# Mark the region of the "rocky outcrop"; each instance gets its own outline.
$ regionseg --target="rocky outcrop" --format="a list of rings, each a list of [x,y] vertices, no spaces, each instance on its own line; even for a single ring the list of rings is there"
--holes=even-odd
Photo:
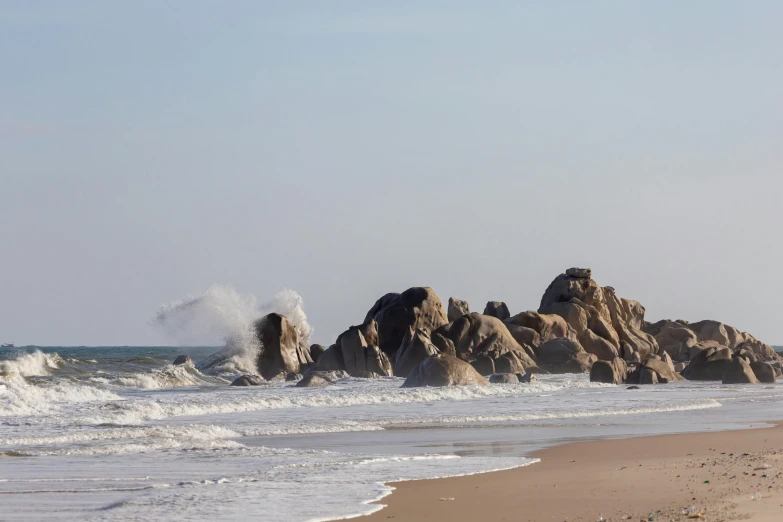
[[[503,321],[511,317],[511,315],[507,306],[504,302],[496,301],[489,301],[486,305],[483,314],[491,316],[499,319]]]
[[[750,362],[751,369],[760,383],[776,383],[776,373],[774,367],[769,363],[761,361]]]
[[[347,331],[339,336],[335,344],[329,347],[320,357],[317,366],[317,370],[330,371],[344,371],[353,376],[360,377],[369,373],[385,376],[393,375],[392,367],[388,358],[378,347],[368,343],[363,332],[367,332],[371,339],[375,329],[372,321],[363,325],[350,327]]]
[[[592,366],[590,372],[590,381],[611,384],[621,384],[625,383],[628,377],[628,368],[625,360],[617,357],[609,361],[603,360],[596,361]]]
[[[396,360],[394,366],[394,375],[401,377],[407,377],[413,369],[430,356],[440,353],[437,347],[433,344],[429,335],[426,330],[411,328],[404,338],[396,354]]]
[[[437,354],[429,357],[421,363],[412,371],[404,382],[403,387],[438,386],[485,385],[489,382],[483,377],[469,364],[456,357],[443,354]]]
[[[447,318],[449,322],[453,322],[463,316],[470,313],[469,305],[467,301],[456,299],[453,297],[449,299],[448,308]]]
[[[569,338],[576,341],[576,333],[561,316],[553,314],[541,314],[531,311],[520,313],[511,317],[505,321],[509,325],[524,327],[533,330],[539,335],[540,343],[559,338]]]
[[[754,373],[748,360],[743,357],[735,357],[730,360],[726,366],[722,379],[722,384],[755,384],[759,382]]]
[[[321,355],[325,352],[326,348],[319,344],[312,344],[309,349],[311,357],[314,363],[317,363]]]
[[[716,348],[711,346],[699,352],[681,372],[682,376],[689,380],[712,381],[717,381],[722,380],[724,374],[732,359],[732,351],[728,348]]]
[[[261,379],[256,376],[250,375],[244,375],[234,380],[231,384],[231,386],[258,386],[262,382]]]
[[[589,352],[604,360],[612,360],[620,354],[627,360],[642,360],[648,355],[658,353],[658,345],[653,337],[641,330],[644,323],[645,308],[638,302],[617,297],[612,287],[601,287],[591,278],[592,270],[573,268],[558,276],[545,291],[538,312],[542,314],[555,314],[563,318],[576,335],[576,340]]]
[[[298,383],[294,386],[299,387],[321,387],[333,385],[337,383],[339,379],[348,377],[347,373],[340,371],[319,371],[315,370],[306,373]]]
[[[552,373],[583,373],[589,371],[593,364],[597,359],[595,355],[587,353],[578,343],[566,338],[558,338],[544,343],[536,350],[538,366]]]
[[[190,356],[186,355],[180,355],[174,360],[172,364],[175,366],[185,365],[188,364],[192,364],[192,360]]]
[[[627,382],[641,384],[662,384],[685,380],[679,373],[675,372],[672,364],[664,359],[657,356],[649,356],[647,359],[628,375]]]
[[[755,339],[752,335],[717,321],[707,320],[690,323],[680,320],[676,321],[664,320],[644,326],[645,331],[653,335],[663,351],[667,352],[675,361],[685,362],[690,360],[698,353],[707,347],[727,348],[734,353],[746,352],[752,355],[753,360],[760,360],[770,362],[780,360],[772,347]]]
[[[489,382],[493,384],[519,384],[519,379],[516,373],[498,373],[490,375]]]
[[[431,336],[432,341],[440,351],[446,354],[452,354],[468,362],[486,359],[493,360],[492,367],[488,368],[488,375],[511,367],[518,368],[512,371],[522,371],[537,364],[530,355],[533,351],[520,345],[511,334],[505,323],[497,318],[477,313],[472,313],[463,316],[454,322],[449,323],[434,331]],[[501,357],[505,360],[496,363]]]
[[[287,318],[280,314],[271,313],[255,322],[254,327],[261,348],[257,360],[257,365],[260,375],[266,379],[270,379],[281,373],[300,373],[311,366],[313,362],[308,349],[300,344],[297,331]]]
[[[378,346],[392,361],[396,356],[396,351],[400,346],[405,335],[410,328],[426,330],[431,332],[448,322],[441,300],[431,288],[421,287],[413,287],[400,294],[388,294],[379,299],[367,314],[364,323],[369,323],[374,320],[377,324]]]

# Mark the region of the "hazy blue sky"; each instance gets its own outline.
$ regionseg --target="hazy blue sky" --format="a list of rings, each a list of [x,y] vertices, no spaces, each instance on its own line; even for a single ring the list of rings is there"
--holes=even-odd
[[[224,283],[264,300],[285,286],[301,293],[318,342],[328,343],[348,325],[358,323],[379,295],[417,285],[433,286],[445,302],[450,295],[466,299],[480,312],[487,300],[506,300],[513,313],[536,308],[548,282],[568,266],[592,266],[597,281],[645,304],[649,318],[717,319],[751,332],[769,343],[783,342],[779,300],[783,293],[780,201],[783,190],[783,56],[782,1],[443,2],[409,1],[149,1],[2,1],[0,13],[0,342],[51,344],[154,344],[168,341],[148,324],[159,305]]]

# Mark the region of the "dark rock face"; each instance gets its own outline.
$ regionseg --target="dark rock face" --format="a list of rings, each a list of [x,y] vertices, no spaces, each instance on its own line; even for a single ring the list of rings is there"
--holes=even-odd
[[[378,346],[390,359],[394,359],[405,335],[410,328],[426,330],[431,332],[448,322],[446,314],[441,300],[431,288],[419,287],[413,287],[400,294],[388,294],[379,299],[369,311],[365,319],[365,324],[375,319],[377,324]]]
[[[600,360],[595,362],[591,368],[590,373],[590,381],[611,384],[621,384],[625,383],[628,377],[628,368],[626,362],[622,359],[618,357],[610,361]]]
[[[238,378],[231,383],[231,386],[255,386],[260,385],[261,381],[258,377],[251,375],[246,375]]]
[[[192,360],[190,356],[186,355],[180,355],[174,360],[172,364],[175,366],[184,365],[190,363],[192,363]]]
[[[319,344],[314,344],[310,346],[310,352],[311,358],[316,364],[321,355],[325,352],[326,348]]]
[[[519,384],[519,379],[517,375],[513,373],[499,373],[489,376],[489,382],[495,384]]]
[[[670,362],[656,356],[649,356],[637,369],[628,375],[627,382],[631,383],[646,384],[651,384],[666,383],[685,380],[679,373],[675,372]]]
[[[681,372],[682,376],[689,380],[714,381],[720,381],[731,362],[732,354],[728,348],[722,349],[716,349],[713,346],[699,352]]]
[[[455,321],[464,315],[468,314],[470,313],[469,304],[465,301],[457,299],[453,297],[449,299],[448,305],[448,309],[447,318],[449,322]]]
[[[429,357],[415,368],[404,382],[403,387],[439,386],[485,385],[489,382],[483,377],[469,364],[455,357],[443,354],[438,354]]]
[[[339,379],[347,377],[347,375],[342,372],[324,371],[316,371],[307,372],[298,383],[297,381],[296,387],[322,387],[336,384]]]
[[[280,373],[299,373],[303,370],[309,368],[313,363],[308,349],[300,345],[296,330],[286,317],[280,314],[272,313],[258,320],[254,325],[261,348],[257,361],[257,366],[260,374],[266,379],[270,379]]]
[[[726,366],[722,379],[722,384],[755,384],[759,382],[754,373],[748,360],[742,357],[733,357]]]
[[[759,382],[764,383],[776,383],[776,375],[775,368],[768,363],[761,361],[757,361],[752,363],[751,361],[750,366],[752,370]]]
[[[593,364],[597,359],[594,355],[586,353],[579,344],[571,340],[564,338],[558,338],[544,343],[536,350],[538,365],[542,368],[552,373],[583,373],[589,371]]]
[[[491,301],[486,304],[483,314],[491,316],[499,319],[503,321],[511,317],[511,315],[507,306],[506,303],[498,301]]]
[[[517,377],[520,383],[532,383],[536,381],[537,379],[533,373],[527,372],[529,373],[521,374],[517,374]]]
[[[419,329],[413,330],[411,328],[404,338],[400,347],[397,352],[396,359],[394,366],[394,375],[401,377],[407,377],[413,369],[430,356],[440,353],[440,350],[433,344],[429,335],[426,330]]]
[[[363,375],[369,372],[384,376],[392,376],[392,368],[388,357],[377,346],[369,345],[361,331],[368,331],[371,337],[374,330],[373,321],[364,325],[352,327],[338,337],[336,344],[329,347],[321,356],[317,365],[317,370],[334,371],[344,370],[353,376]]]

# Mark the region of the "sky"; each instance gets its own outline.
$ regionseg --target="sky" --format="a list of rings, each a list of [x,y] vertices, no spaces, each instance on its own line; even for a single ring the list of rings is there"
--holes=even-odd
[[[783,3],[776,1],[442,1],[48,1],[4,0],[0,12],[0,342],[47,345],[148,345],[172,343],[150,321],[161,304],[200,294],[216,283],[264,301],[285,287],[300,293],[318,343],[328,344],[349,325],[360,323],[378,296],[413,286],[432,286],[445,303],[451,295],[468,301],[479,312],[488,300],[505,300],[513,313],[536,308],[550,280],[571,266],[592,267],[595,280],[646,306],[648,319],[719,319],[772,344],[783,344],[778,295],[783,293],[781,223],[783,108],[779,95],[783,79]]]

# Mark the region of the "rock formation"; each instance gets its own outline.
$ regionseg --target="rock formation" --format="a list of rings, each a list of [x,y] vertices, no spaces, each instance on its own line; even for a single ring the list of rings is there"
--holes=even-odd
[[[453,298],[449,298],[447,318],[449,322],[453,322],[463,316],[470,313],[469,304],[465,301]]]
[[[300,373],[310,367],[313,363],[309,349],[299,344],[297,331],[287,318],[281,314],[271,313],[257,321],[254,325],[257,337],[261,347],[257,360],[259,374],[268,380],[282,373]]]
[[[396,354],[396,360],[394,366],[394,375],[401,377],[407,377],[414,368],[430,356],[440,353],[437,347],[433,344],[429,335],[426,330],[411,328],[403,339],[401,345]]]
[[[504,302],[496,301],[491,301],[486,304],[483,314],[498,318],[502,321],[508,319],[511,315],[507,306]]]
[[[437,354],[429,357],[412,370],[402,387],[436,386],[485,385],[489,382],[483,377],[469,364],[454,356],[443,354]]]
[[[379,299],[367,314],[364,323],[369,323],[374,320],[377,324],[378,346],[391,360],[395,360],[396,352],[402,342],[403,338],[410,328],[427,330],[431,332],[448,322],[441,300],[431,288],[421,287],[413,287],[400,294],[393,293],[387,294]]]
[[[375,330],[374,320],[359,326],[353,326],[339,336],[335,344],[329,347],[320,357],[316,366],[318,370],[327,371],[345,371],[349,374],[356,377],[364,377],[370,374],[392,376],[392,367],[386,354],[382,352],[378,346],[369,343],[368,339],[375,340],[374,334]]]

